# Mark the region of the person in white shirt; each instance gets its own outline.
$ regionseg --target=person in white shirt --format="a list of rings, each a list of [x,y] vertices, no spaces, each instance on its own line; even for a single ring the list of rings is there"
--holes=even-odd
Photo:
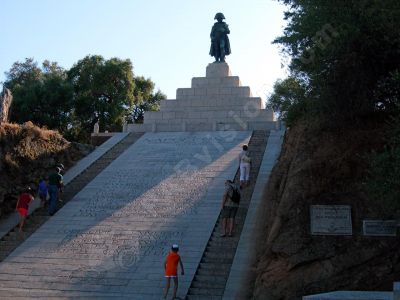
[[[241,189],[249,185],[249,179],[251,164],[251,159],[249,155],[248,147],[245,143],[242,147],[242,151],[239,155],[239,159],[240,177],[240,187]]]

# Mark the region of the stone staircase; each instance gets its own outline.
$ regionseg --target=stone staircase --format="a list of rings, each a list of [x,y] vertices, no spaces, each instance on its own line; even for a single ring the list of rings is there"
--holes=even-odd
[[[116,158],[126,150],[130,146],[136,142],[144,133],[129,133],[128,135],[87,168],[86,170],[76,177],[66,186],[62,195],[62,202],[57,202],[58,210],[69,201],[112,162]],[[48,214],[48,206],[38,209],[26,218],[24,229],[24,235],[20,236],[18,232],[18,226],[14,227],[11,231],[0,240],[0,262],[2,261],[26,239],[51,217]]]
[[[279,128],[279,123],[274,120],[273,110],[265,109],[265,105],[260,97],[253,97],[249,86],[242,86],[239,76],[232,76],[228,63],[211,63],[206,67],[206,77],[192,77],[191,88],[177,88],[176,99],[169,99],[160,101],[160,111],[147,111],[144,115],[144,122],[141,124],[129,124],[125,127],[127,132],[188,132],[224,131],[228,130],[241,131],[264,130]]]
[[[261,163],[267,142],[269,131],[257,130],[253,132],[249,145],[249,149],[252,159],[252,165],[250,177],[251,179],[250,186],[241,191],[241,203],[235,219],[234,237],[220,237],[222,223],[219,217],[208,243],[186,297],[187,300],[216,300],[222,299],[226,283],[228,279],[231,267],[244,223]],[[235,183],[239,184],[239,171],[235,176]]]

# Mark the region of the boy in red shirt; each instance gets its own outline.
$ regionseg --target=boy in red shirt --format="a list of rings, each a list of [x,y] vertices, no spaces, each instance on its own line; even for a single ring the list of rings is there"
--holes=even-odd
[[[166,280],[166,286],[164,292],[164,298],[166,298],[169,290],[170,284],[170,279],[173,278],[174,280],[174,288],[173,295],[172,299],[175,299],[178,287],[178,278],[177,269],[178,263],[180,264],[181,268],[181,275],[184,275],[184,270],[182,262],[179,253],[178,255],[179,247],[177,244],[173,244],[170,253],[168,254],[164,263],[165,274]]]
[[[20,214],[19,231],[21,234],[24,223],[25,219],[28,214],[29,206],[30,202],[34,200],[34,198],[32,195],[32,191],[30,187],[27,187],[23,193],[21,193],[18,199],[16,206],[16,211]]]

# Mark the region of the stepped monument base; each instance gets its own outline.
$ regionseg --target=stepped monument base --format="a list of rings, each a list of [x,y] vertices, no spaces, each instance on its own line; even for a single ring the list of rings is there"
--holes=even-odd
[[[176,98],[172,100],[161,100],[161,110],[156,112],[145,112],[143,124],[129,124],[125,127],[125,131],[130,132],[168,132],[203,131],[222,131],[233,130],[237,131],[260,130],[279,129],[279,123],[274,121],[273,110],[266,110],[261,98],[252,96],[249,86],[242,86],[238,76],[232,76],[228,63],[212,63],[207,66],[206,73],[206,77],[196,77],[192,78],[191,88],[178,88]]]

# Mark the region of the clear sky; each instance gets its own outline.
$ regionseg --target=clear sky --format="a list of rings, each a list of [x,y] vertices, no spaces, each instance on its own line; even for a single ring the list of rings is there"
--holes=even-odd
[[[174,99],[177,88],[190,87],[191,78],[204,76],[207,64],[213,62],[213,58],[209,56],[210,40],[209,36],[216,12],[223,12],[231,31],[230,38],[232,53],[226,58],[233,75],[240,76],[242,84],[250,86],[253,93],[265,99],[265,95],[271,92],[276,79],[286,77],[286,70],[281,68],[282,59],[277,46],[271,44],[273,39],[282,34],[284,25],[283,16],[284,7],[275,0],[107,0],[1,0],[0,53],[0,82],[5,80],[4,72],[8,71],[14,62],[23,61],[27,57],[32,57],[41,64],[45,59],[58,62],[62,67],[68,69],[79,60],[89,54],[101,55],[107,59],[114,57],[132,60],[135,74],[151,78],[159,89],[167,95],[169,99]]]

